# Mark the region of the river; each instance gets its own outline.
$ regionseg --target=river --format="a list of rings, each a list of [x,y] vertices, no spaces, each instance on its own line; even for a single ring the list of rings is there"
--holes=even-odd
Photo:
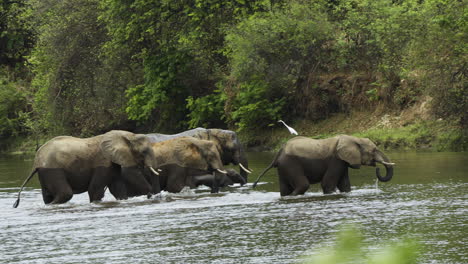
[[[12,208],[19,187],[30,172],[33,157],[0,157],[0,263],[15,263],[294,263],[300,261],[300,257],[323,246],[332,244],[337,231],[344,223],[354,223],[360,228],[363,238],[363,246],[370,251],[406,236],[413,237],[424,246],[419,263],[468,263],[468,153],[428,153],[424,152],[386,153],[396,164],[393,179],[389,182],[376,184],[373,168],[350,169],[352,192],[347,194],[322,195],[319,185],[313,185],[305,195],[291,198],[280,198],[276,169],[271,169],[256,189],[252,189],[251,184],[262,170],[269,165],[274,153],[248,153],[250,168],[254,170],[247,186],[227,188],[218,194],[210,194],[209,188],[187,190],[179,194],[164,193],[156,198],[148,200],[144,197],[137,197],[124,201],[117,201],[107,192],[102,203],[89,203],[87,193],[75,195],[71,201],[62,205],[43,205],[37,176],[28,184],[18,208]]]

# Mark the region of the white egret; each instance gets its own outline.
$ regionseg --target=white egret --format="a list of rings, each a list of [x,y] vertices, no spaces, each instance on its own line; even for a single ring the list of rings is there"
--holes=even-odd
[[[294,135],[298,135],[298,132],[293,128],[287,125],[284,121],[281,120],[277,121],[283,123],[285,127],[289,130],[290,133]]]

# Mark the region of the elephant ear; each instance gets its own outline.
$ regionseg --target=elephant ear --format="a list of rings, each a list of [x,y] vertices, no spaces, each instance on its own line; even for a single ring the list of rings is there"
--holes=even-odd
[[[212,130],[212,134],[217,138],[219,144],[228,149],[235,149],[236,145],[237,141],[238,142],[236,134],[232,131],[223,130],[219,129],[210,129]]]
[[[216,145],[216,147],[221,154],[223,150],[223,142],[224,142],[222,137],[223,135],[219,132],[222,130],[218,129],[206,129],[202,131],[199,131],[196,136],[197,139],[210,141],[215,143]]]
[[[135,134],[129,132],[113,130],[103,135],[103,138],[100,145],[101,149],[105,156],[109,158],[114,163],[121,165],[122,167],[126,167],[135,166],[137,163],[132,153],[131,146],[132,145],[131,140],[135,140]]]
[[[361,153],[359,147],[357,143],[353,138],[349,136],[344,135],[339,137],[336,149],[337,155],[340,159],[346,162],[351,166],[355,168],[359,168],[361,164]]]

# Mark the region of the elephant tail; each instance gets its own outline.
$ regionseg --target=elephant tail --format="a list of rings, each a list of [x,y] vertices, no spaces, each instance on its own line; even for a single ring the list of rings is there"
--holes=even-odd
[[[24,187],[34,175],[34,174],[38,172],[38,168],[35,168],[27,179],[24,181],[18,194],[18,197],[16,201],[13,206],[13,208],[17,208],[19,204],[20,200],[20,195]]]
[[[264,170],[258,177],[254,183],[252,187],[255,188],[257,185],[260,179],[266,172],[272,168],[277,166],[277,162],[278,158],[282,152],[283,151],[282,147],[279,152],[278,152],[270,165],[265,169]]]

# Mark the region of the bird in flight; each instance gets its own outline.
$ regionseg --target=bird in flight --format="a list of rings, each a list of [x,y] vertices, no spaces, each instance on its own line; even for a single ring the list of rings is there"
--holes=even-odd
[[[287,125],[284,121],[281,120],[277,121],[283,123],[285,127],[289,130],[290,133],[294,135],[298,135],[298,132],[293,128]]]

